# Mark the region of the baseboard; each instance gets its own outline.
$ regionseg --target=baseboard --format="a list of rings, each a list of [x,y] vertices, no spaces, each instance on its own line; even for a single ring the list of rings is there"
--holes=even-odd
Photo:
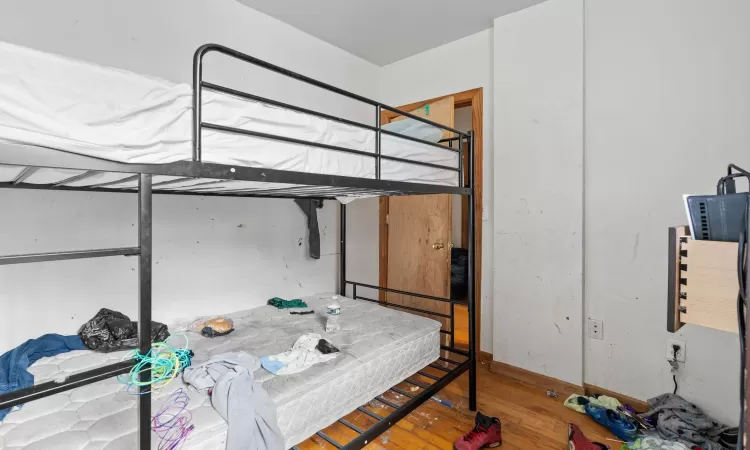
[[[648,411],[648,402],[596,386],[584,383],[583,387],[507,364],[496,361],[490,361],[490,371],[497,374],[502,375],[522,383],[549,391],[555,391],[561,396],[567,397],[572,394],[587,395],[604,395],[618,399],[621,403],[630,405],[638,412],[644,412]],[[491,357],[492,355],[481,351],[480,358],[480,362],[487,356]]]
[[[577,394],[581,395],[585,393],[584,388],[580,386],[520,368],[496,361],[492,361],[490,365],[490,371],[497,374],[505,376],[525,384],[541,388],[545,390],[557,392],[560,397],[567,397],[573,394]]]
[[[493,360],[493,354],[487,352],[481,351],[479,353],[478,362],[482,364],[491,364]]]
[[[584,384],[584,389],[587,395],[592,395],[596,394],[600,395],[604,395],[618,399],[621,403],[630,405],[638,412],[645,412],[649,410],[647,402],[628,396],[602,388],[588,384]]]

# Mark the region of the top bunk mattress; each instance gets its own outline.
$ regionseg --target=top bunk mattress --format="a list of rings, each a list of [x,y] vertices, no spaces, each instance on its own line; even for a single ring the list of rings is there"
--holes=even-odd
[[[7,43],[0,43],[0,142],[32,145],[125,163],[161,164],[192,159],[192,87],[113,68],[104,67]],[[375,161],[373,157],[206,129],[202,130],[202,162],[375,179]],[[347,148],[375,154],[375,132],[268,104],[202,89],[202,118],[204,122]],[[383,134],[381,138],[381,155],[458,168],[458,153]],[[458,172],[389,160],[381,160],[381,178],[385,180],[416,182],[454,186],[458,185]]]
[[[233,319],[236,330],[226,336],[211,339],[187,332],[196,363],[225,352],[245,351],[258,357],[287,351],[302,334],[314,332],[333,343],[340,351],[337,358],[314,366],[298,374],[275,376],[261,368],[254,373],[255,380],[261,382],[276,406],[279,426],[288,448],[302,441],[439,358],[440,323],[420,316],[382,307],[370,302],[341,298],[341,332],[329,334],[324,331],[326,305],[331,301],[331,295],[324,294],[302,298],[316,314],[310,315],[290,315],[288,309],[282,310],[267,306],[225,315]],[[126,386],[112,378],[32,402],[8,414],[0,426],[0,448],[9,450],[64,449],[92,450],[97,449],[122,450],[135,448],[137,439],[137,396],[127,394]],[[207,393],[191,390],[180,380],[176,380],[154,395],[153,411],[157,410],[171,393],[180,388],[185,389],[191,399],[189,405],[195,430],[185,443],[184,449],[212,450],[224,447],[227,425],[212,407]],[[42,359],[29,368],[37,384],[121,360],[126,352],[104,354],[91,351],[75,351]],[[169,342],[181,347],[182,336],[170,337]],[[159,438],[152,433],[152,448],[157,448]]]

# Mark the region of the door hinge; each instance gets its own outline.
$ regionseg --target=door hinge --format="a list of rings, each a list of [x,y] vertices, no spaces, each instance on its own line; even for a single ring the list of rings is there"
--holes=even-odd
[[[389,214],[386,214],[385,223],[387,226],[389,223]]]

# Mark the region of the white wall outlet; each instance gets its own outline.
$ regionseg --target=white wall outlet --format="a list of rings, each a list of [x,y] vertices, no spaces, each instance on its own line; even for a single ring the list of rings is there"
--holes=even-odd
[[[603,321],[589,318],[588,321],[588,334],[589,338],[594,339],[603,340]]]
[[[686,358],[686,343],[683,341],[672,339],[668,339],[666,349],[666,357],[669,361],[675,359],[674,346],[678,347],[676,354],[676,361],[684,363]]]

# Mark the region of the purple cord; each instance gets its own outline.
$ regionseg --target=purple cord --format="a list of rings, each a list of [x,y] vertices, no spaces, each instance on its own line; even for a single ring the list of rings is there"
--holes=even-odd
[[[152,431],[160,437],[160,441],[158,446],[158,450],[174,450],[180,447],[195,428],[190,422],[193,418],[187,408],[189,402],[189,398],[183,389],[178,389],[169,396],[160,410],[153,415],[152,420]]]

